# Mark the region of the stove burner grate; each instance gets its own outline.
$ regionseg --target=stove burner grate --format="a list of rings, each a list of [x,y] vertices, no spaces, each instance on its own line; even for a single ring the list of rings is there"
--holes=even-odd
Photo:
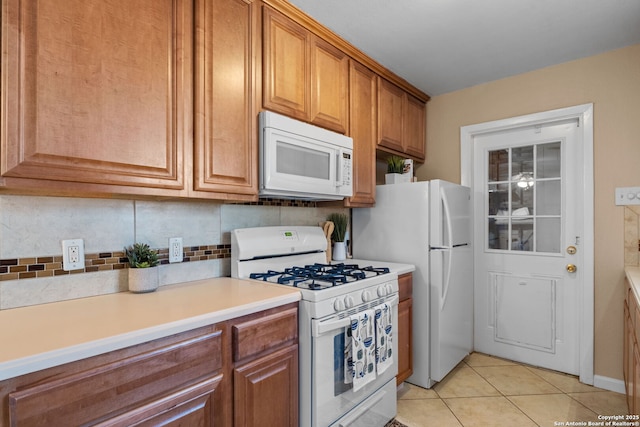
[[[263,273],[251,273],[249,278],[315,290],[319,290],[380,275],[390,273],[389,268],[383,267],[361,267],[356,264],[328,264],[316,263],[299,267],[297,266],[286,268],[282,271],[269,270]]]

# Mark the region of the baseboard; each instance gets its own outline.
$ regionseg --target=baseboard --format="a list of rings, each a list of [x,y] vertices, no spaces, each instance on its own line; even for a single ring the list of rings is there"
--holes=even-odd
[[[625,388],[624,381],[607,377],[596,375],[594,375],[594,387],[595,387],[615,392],[625,394]]]

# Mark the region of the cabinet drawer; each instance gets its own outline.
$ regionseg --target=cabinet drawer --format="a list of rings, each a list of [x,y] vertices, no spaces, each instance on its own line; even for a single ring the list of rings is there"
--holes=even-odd
[[[267,350],[276,348],[284,344],[297,339],[298,320],[297,319],[297,308],[292,308],[286,310],[258,318],[250,319],[244,322],[234,324],[232,327],[234,361],[238,361],[250,357],[254,356]]]
[[[216,372],[221,370],[222,331],[209,333],[136,355],[107,363],[90,369],[49,381],[44,381],[9,394],[10,425],[31,426],[56,425],[80,425],[118,416],[166,395],[174,390],[196,383],[206,376],[212,377]]]

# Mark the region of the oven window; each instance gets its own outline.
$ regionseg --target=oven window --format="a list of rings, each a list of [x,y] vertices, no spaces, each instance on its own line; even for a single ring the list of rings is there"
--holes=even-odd
[[[338,396],[352,388],[352,384],[345,384],[345,332],[343,332],[334,336],[333,354],[334,358],[334,396]],[[352,333],[349,329],[348,334]]]
[[[284,142],[278,141],[277,148],[277,163],[276,168],[277,172],[287,174],[327,180],[330,178],[330,154],[326,152],[315,150]]]

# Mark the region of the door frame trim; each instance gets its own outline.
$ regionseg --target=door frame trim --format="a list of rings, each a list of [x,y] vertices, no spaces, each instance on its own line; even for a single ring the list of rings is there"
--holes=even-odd
[[[593,267],[583,269],[583,287],[578,309],[580,318],[579,325],[580,329],[579,352],[579,373],[580,381],[586,384],[593,385],[594,381],[594,228],[593,135],[593,103],[575,106],[471,125],[460,127],[461,184],[473,188],[473,167],[474,163],[473,154],[473,141],[476,136],[508,129],[513,129],[566,119],[578,119],[581,133],[583,148],[583,190],[583,204],[582,208],[584,225],[583,246],[584,265]],[[471,194],[473,204],[474,190]]]

